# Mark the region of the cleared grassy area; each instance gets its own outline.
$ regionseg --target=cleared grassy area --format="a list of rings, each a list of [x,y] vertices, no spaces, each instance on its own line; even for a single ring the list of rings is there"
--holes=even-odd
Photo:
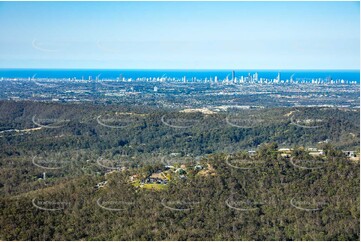
[[[163,184],[145,184],[141,187],[145,189],[156,190],[163,190],[167,189],[167,185]]]
[[[130,183],[133,185],[133,186],[138,188],[138,187],[151,190],[153,189],[154,190],[162,190],[167,189],[167,185],[165,184],[145,184],[141,185],[141,181],[138,179]]]
[[[134,180],[136,181],[132,182],[132,185],[136,187],[139,187],[140,185],[140,180]]]

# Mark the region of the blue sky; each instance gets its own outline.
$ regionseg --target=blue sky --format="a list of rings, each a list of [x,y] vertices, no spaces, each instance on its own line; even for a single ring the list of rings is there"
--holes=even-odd
[[[165,69],[360,69],[360,23],[359,2],[0,2],[0,68],[54,68]]]

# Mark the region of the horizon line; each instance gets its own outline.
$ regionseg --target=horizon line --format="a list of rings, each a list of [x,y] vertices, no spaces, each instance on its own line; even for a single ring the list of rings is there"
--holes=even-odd
[[[311,71],[360,71],[360,69],[353,69],[349,68],[341,69],[308,69],[304,68],[296,69],[287,68],[283,69],[281,68],[265,69],[259,68],[252,69],[248,69],[226,68],[228,69],[222,68],[218,69],[206,68],[203,69],[199,68],[194,69],[190,68],[177,69],[175,68],[163,68],[165,69],[159,68],[160,69],[154,68],[118,68],[120,69],[114,68],[65,68],[61,67],[53,68],[46,68],[40,67],[32,68],[28,68],[8,67],[10,68],[4,67],[0,67],[0,70],[40,70],[38,69],[47,70],[143,70],[148,71],[155,70],[162,70],[175,71],[182,70],[203,71],[227,71],[231,70],[247,71],[251,70],[255,71],[258,70],[281,71],[279,70],[286,71]]]

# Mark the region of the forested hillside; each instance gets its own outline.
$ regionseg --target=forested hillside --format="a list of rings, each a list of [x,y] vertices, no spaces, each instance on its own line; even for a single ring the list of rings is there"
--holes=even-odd
[[[110,185],[97,191],[93,186],[100,178],[95,176],[83,175],[59,184],[16,196],[9,196],[1,199],[1,239],[10,240],[163,240],[318,240],[359,240],[359,165],[340,157],[338,152],[330,152],[322,169],[308,170],[298,169],[275,153],[275,144],[262,146],[258,156],[266,162],[255,169],[246,170],[236,169],[227,165],[225,154],[211,155],[205,159],[216,169],[216,176],[191,176],[187,180],[169,184],[169,189],[162,191],[156,191],[137,189],[130,185],[127,178],[131,171],[113,173],[108,179]]]
[[[2,101],[0,105],[0,217],[0,240],[359,240],[359,160],[346,157],[342,150],[354,151],[358,156],[359,136],[359,110],[321,108],[286,108],[220,111],[207,114],[141,107],[85,104],[64,104]],[[146,189],[131,182],[130,177],[139,177],[140,181],[168,165],[183,167],[186,173],[175,173],[162,190]],[[321,154],[311,155],[309,150],[321,150]],[[96,184],[106,184],[100,187]]]
[[[188,113],[171,110],[149,108],[145,106],[134,107],[112,105],[64,104],[24,102],[12,102],[2,101],[0,105],[0,133],[2,145],[10,145],[6,148],[26,151],[33,149],[51,150],[62,149],[66,147],[100,150],[131,146],[143,152],[164,152],[172,150],[199,155],[208,154],[217,151],[230,151],[255,148],[263,142],[275,142],[286,147],[295,145],[312,147],[327,140],[341,149],[356,149],[359,145],[359,110],[351,109],[317,108],[283,108],[244,110],[235,109],[211,114],[193,113]],[[41,130],[19,133],[3,131],[14,129],[24,130],[32,128],[41,128]]]

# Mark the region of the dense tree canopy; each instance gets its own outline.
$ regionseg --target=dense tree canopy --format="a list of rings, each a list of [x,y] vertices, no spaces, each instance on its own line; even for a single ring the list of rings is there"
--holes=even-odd
[[[115,106],[66,105],[23,102],[0,102],[0,131],[15,129],[19,130],[0,133],[1,144],[0,161],[0,240],[359,240],[359,161],[349,160],[340,150],[355,150],[359,145],[359,113],[351,110],[306,108],[292,109],[284,108],[242,111],[205,115],[199,113],[185,114],[168,110]],[[189,169],[185,179],[172,179],[165,190],[142,189],[131,184],[128,177],[135,174],[146,176],[162,168],[171,160],[192,167],[197,164],[214,169],[212,174]],[[324,155],[316,157],[308,154],[306,146],[324,150]],[[282,155],[278,148],[293,148],[288,156]],[[107,167],[127,167],[110,173]],[[98,189],[93,186],[107,180],[106,186]],[[22,130],[40,127],[36,123],[49,127],[28,131]],[[126,113],[120,121],[119,112]],[[310,124],[311,117],[319,123]],[[257,150],[252,156],[246,151]],[[124,127],[118,128],[107,127],[116,125]],[[61,128],[48,128],[52,125]],[[309,125],[317,128],[302,127]]]

